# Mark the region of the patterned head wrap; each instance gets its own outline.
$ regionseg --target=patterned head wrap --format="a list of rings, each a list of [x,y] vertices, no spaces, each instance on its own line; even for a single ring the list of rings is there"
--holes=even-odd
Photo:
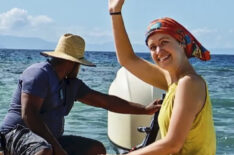
[[[180,24],[174,20],[170,18],[161,18],[163,19],[158,19],[151,22],[147,28],[146,37],[146,45],[148,45],[148,43],[147,42],[149,37],[157,32],[165,33],[170,35],[182,44],[185,45],[185,51],[188,58],[192,57],[196,57],[204,61],[210,60],[210,52],[204,48],[190,32]]]

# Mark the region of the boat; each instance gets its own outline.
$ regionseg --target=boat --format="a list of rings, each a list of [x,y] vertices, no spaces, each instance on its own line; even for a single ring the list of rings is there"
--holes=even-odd
[[[141,115],[121,114],[108,111],[108,137],[115,151],[120,154],[130,150],[135,147],[141,144],[146,136],[146,134],[142,133],[137,130],[138,127],[148,127],[154,115]],[[129,101],[139,103],[143,105],[147,105],[152,102],[156,99],[161,99],[163,94],[166,93],[162,90],[154,87],[146,83],[135,76],[128,71],[122,66],[118,71],[116,77],[111,84],[109,90],[109,94],[117,96]],[[160,134],[158,132],[156,140],[160,138]]]

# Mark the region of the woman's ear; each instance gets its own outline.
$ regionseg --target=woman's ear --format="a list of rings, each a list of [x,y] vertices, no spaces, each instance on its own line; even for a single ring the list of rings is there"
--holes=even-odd
[[[181,42],[179,42],[179,45],[180,47],[185,49],[186,46],[185,43]]]

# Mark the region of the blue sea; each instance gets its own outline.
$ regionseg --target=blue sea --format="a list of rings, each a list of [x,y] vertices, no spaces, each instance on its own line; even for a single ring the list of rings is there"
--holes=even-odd
[[[207,81],[213,105],[213,109],[214,119],[217,137],[217,155],[229,155],[234,154],[234,55],[212,55],[211,61],[203,62],[192,58],[191,62],[199,74],[203,76]],[[31,64],[47,60],[39,54],[42,50],[24,50],[0,49],[0,122],[2,121],[6,113],[19,77],[23,70]],[[79,135],[99,140],[103,143],[107,149],[108,153],[113,154],[115,153],[111,146],[107,136],[107,111],[102,109],[96,108],[76,102],[70,114],[66,117],[65,128],[65,134],[72,134]],[[120,66],[117,61],[115,53],[111,52],[104,52],[88,51],[86,53],[86,57],[97,65],[97,67],[82,67],[78,76],[81,79],[89,86],[94,89],[104,93],[108,93],[109,86],[115,77]],[[136,53],[141,57],[152,62],[149,53]]]

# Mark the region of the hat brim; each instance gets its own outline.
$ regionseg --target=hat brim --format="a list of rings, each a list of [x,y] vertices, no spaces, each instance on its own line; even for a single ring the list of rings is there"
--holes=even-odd
[[[83,65],[88,66],[94,67],[97,66],[84,58],[75,58],[69,55],[66,55],[66,54],[53,51],[44,51],[46,52],[41,52],[40,54],[47,57],[53,57],[67,60],[79,63]]]

